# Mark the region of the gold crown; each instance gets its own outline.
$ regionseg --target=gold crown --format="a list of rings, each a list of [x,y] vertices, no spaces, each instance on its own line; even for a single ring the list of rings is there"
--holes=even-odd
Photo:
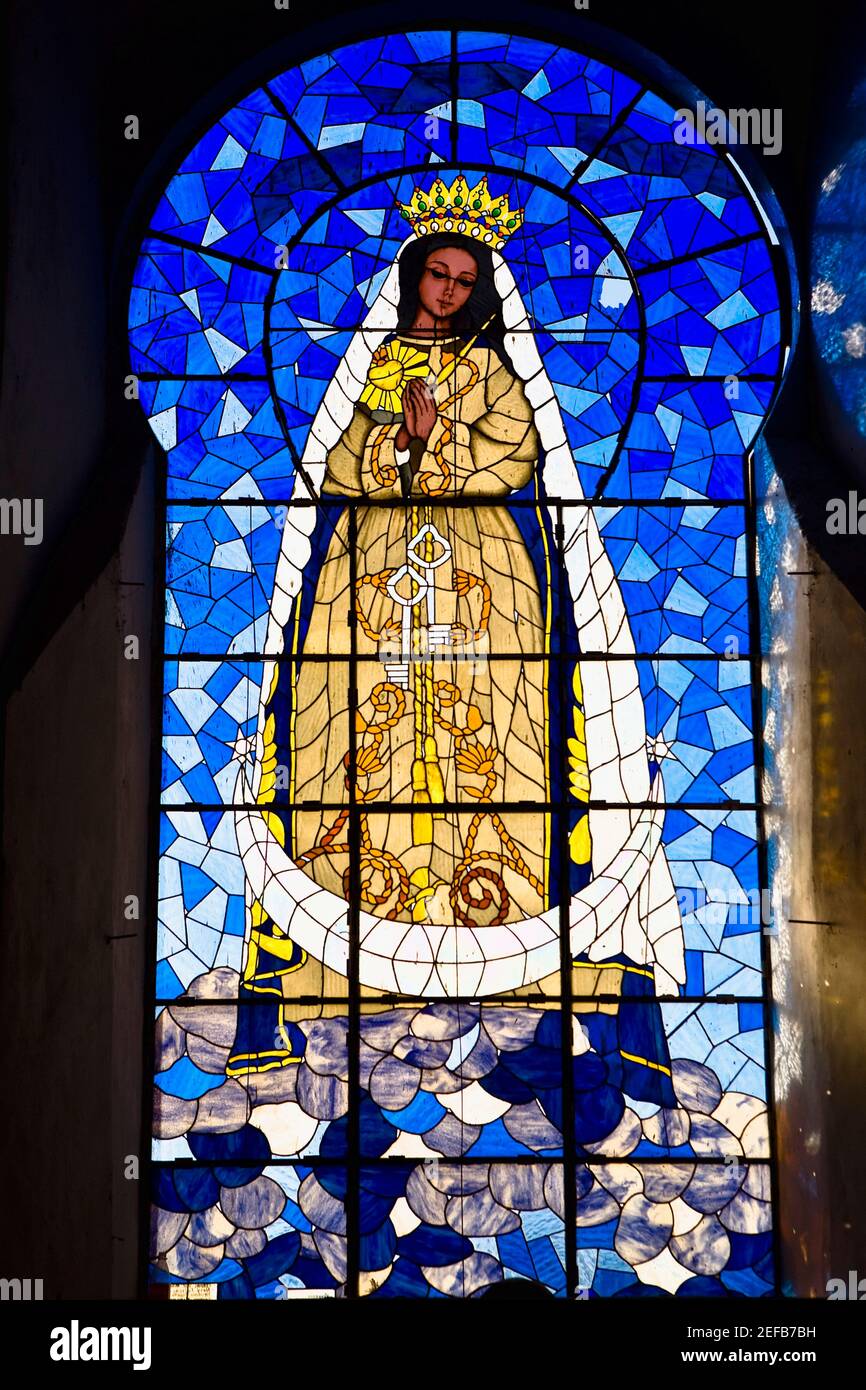
[[[459,173],[450,188],[438,176],[427,193],[417,186],[408,205],[397,200],[397,206],[418,236],[443,232],[456,232],[476,238],[498,250],[509,236],[523,224],[523,209],[509,207],[507,196],[490,196],[486,175],[470,190],[465,176]]]

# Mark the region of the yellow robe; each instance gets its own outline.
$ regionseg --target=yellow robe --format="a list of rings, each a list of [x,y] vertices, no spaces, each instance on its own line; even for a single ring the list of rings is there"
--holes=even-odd
[[[454,369],[437,391],[437,420],[425,447],[415,441],[410,496],[399,506],[357,508],[357,801],[362,803],[361,907],[391,919],[484,926],[530,916],[548,907],[549,815],[542,811],[499,811],[495,803],[549,800],[547,684],[550,612],[549,582],[542,593],[517,524],[502,503],[531,480],[538,460],[538,438],[522,384],[488,347],[472,346],[453,366],[457,341],[429,347],[429,371],[435,376],[450,363]],[[317,579],[314,607],[300,656],[294,719],[293,800],[349,805],[348,738],[350,607],[349,515],[342,512]],[[403,418],[375,418],[369,406],[359,404],[346,431],[327,457],[325,495],[404,499],[394,445]],[[319,884],[344,897],[348,890],[348,812],[298,809],[292,823],[292,856]],[[410,611],[412,653],[421,658],[404,664],[403,610],[386,586],[408,562],[432,588]],[[395,591],[407,599],[419,592],[417,581],[405,573]],[[477,499],[474,505],[443,506],[450,500]],[[460,811],[436,810],[444,802],[460,803]],[[328,653],[334,660],[303,660]]]

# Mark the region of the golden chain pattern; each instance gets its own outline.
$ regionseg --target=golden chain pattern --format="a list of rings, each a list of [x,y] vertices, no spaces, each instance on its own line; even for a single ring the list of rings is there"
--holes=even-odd
[[[405,908],[410,896],[410,885],[408,875],[399,860],[390,852],[373,847],[369,830],[368,817],[363,812],[360,817],[361,827],[361,900],[370,907],[383,906],[397,891],[397,901],[385,916],[392,921]],[[303,867],[322,855],[331,856],[350,853],[349,842],[337,839],[348,819],[348,808],[338,813],[332,826],[322,834],[316,846],[298,857],[296,861],[299,867]],[[343,894],[348,899],[350,870],[347,866],[342,875]],[[374,893],[372,886],[376,872],[382,874],[383,886],[381,893]]]
[[[469,375],[463,386],[455,391],[437,406],[438,419],[442,422],[442,430],[433,448],[433,456],[439,469],[439,477],[431,470],[418,471],[418,486],[428,496],[439,496],[448,490],[451,480],[451,469],[443,451],[454,441],[453,420],[443,416],[443,412],[449,407],[453,405],[473,388],[479,379],[480,371],[478,365],[471,358],[462,357],[458,366],[468,369]],[[442,352],[442,363],[446,365],[446,358],[452,359],[456,354]]]
[[[361,591],[364,586],[371,586],[379,592],[384,593],[388,582],[395,571],[391,568],[377,573],[364,575],[356,580],[356,607],[360,624],[365,635],[371,642],[377,643],[387,637],[394,637],[399,635],[400,627],[399,623],[387,623],[381,632],[377,632],[370,623],[361,603]]]
[[[487,812],[475,814],[468,830],[463,858],[453,877],[449,897],[456,919],[466,926],[500,925],[507,918],[510,902],[502,877],[487,867],[483,861],[493,861],[513,870],[526,880],[540,898],[544,896],[544,885],[533,875],[498,815]],[[481,924],[470,916],[469,909],[484,910],[493,905],[494,899],[488,889],[482,887],[480,896],[472,899],[469,890],[472,883],[481,884],[485,879],[492,883],[501,896],[495,917],[489,923]],[[473,852],[481,822],[488,815],[507,854],[484,850]]]
[[[374,479],[381,487],[392,487],[397,481],[397,470],[393,464],[387,464],[383,466],[380,462],[381,451],[392,427],[389,423],[380,428],[373,442],[371,453],[371,467]]]
[[[356,716],[356,726],[358,734],[364,736],[357,750],[357,776],[369,777],[385,768],[381,756],[381,747],[386,731],[396,726],[405,713],[406,701],[404,692],[392,682],[385,681],[377,684],[371,693],[370,699],[376,713],[376,718],[367,721],[358,709]],[[356,787],[357,800],[366,801],[375,799],[379,794],[380,789],[372,789],[368,786],[366,790]],[[349,789],[349,755],[347,751],[343,761],[347,771],[345,783]]]

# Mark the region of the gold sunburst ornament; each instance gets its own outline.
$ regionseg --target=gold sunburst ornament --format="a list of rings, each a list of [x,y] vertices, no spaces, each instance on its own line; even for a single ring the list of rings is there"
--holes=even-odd
[[[398,415],[402,409],[402,393],[409,379],[426,377],[428,373],[428,355],[407,343],[393,341],[376,349],[368,373],[367,381],[360,399],[374,411],[386,410]]]
[[[464,174],[459,174],[449,188],[440,177],[436,178],[428,191],[416,187],[408,205],[397,201],[397,205],[417,236],[447,232],[456,232],[479,240],[493,249],[500,250],[509,236],[523,224],[524,209],[510,207],[506,195],[494,196],[489,192],[486,175],[471,189]]]

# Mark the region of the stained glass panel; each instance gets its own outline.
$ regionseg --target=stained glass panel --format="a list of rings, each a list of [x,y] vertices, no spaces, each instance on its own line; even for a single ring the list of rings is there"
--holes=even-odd
[[[671,100],[598,58],[525,36],[436,30],[367,38],[278,73],[206,130],[168,182],[143,242],[130,296],[130,360],[144,410],[166,457],[166,571],[154,1087],[152,1281],[221,1298],[482,1296],[506,1280],[530,1280],[552,1297],[764,1294],[773,1290],[768,1099],[765,1058],[765,905],[756,691],[754,508],[750,451],[776,396],[786,353],[787,291],[769,218],[724,148],[676,143]]]

